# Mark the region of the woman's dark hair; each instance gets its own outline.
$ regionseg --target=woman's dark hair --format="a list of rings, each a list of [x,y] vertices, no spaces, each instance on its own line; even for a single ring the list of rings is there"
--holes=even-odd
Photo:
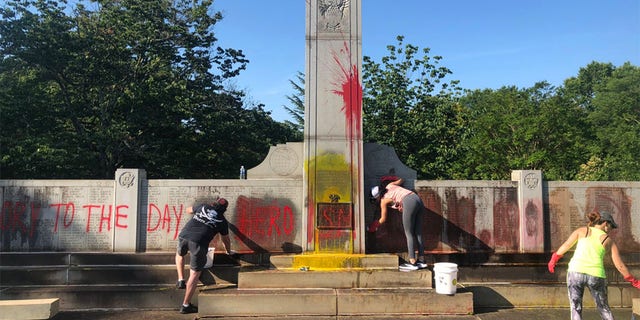
[[[602,224],[603,223],[607,221],[602,220],[602,218],[600,212],[597,210],[593,210],[593,211],[588,214],[587,213],[588,225],[589,227],[593,227],[593,226]]]
[[[380,182],[379,189],[379,194],[378,199],[382,199],[386,192],[388,191],[386,187],[392,182],[394,182],[391,180],[384,180]]]

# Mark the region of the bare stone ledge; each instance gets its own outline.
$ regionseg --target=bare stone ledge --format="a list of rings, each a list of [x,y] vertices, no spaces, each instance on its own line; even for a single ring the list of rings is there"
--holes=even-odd
[[[47,299],[36,299],[14,300],[0,300],[0,319],[5,320],[43,319],[52,319],[59,311],[59,298],[49,298]]]

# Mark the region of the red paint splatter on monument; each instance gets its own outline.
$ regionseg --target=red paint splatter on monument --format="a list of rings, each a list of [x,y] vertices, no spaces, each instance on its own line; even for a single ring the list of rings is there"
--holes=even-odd
[[[335,83],[339,88],[332,91],[334,93],[342,97],[343,103],[341,110],[345,115],[347,134],[347,140],[360,139],[362,132],[361,128],[362,118],[362,88],[360,84],[358,66],[352,63],[349,67],[345,67],[337,53],[333,53],[333,58],[340,69],[340,83]],[[343,55],[350,61],[351,57],[350,50],[346,41],[344,47],[339,53]]]
[[[344,41],[343,47],[338,54],[334,52],[333,58],[337,66],[340,68],[341,74],[338,75],[339,79],[334,85],[339,88],[332,90],[333,93],[342,97],[343,103],[341,110],[345,115],[346,129],[346,138],[350,145],[350,152],[353,157],[354,153],[354,147],[353,142],[362,138],[362,131],[361,127],[362,123],[362,87],[360,83],[358,65],[351,63],[348,67],[342,63],[341,56],[345,56],[347,61],[351,61],[351,53],[348,43]],[[356,239],[357,232],[352,232],[353,239]],[[361,194],[363,190],[358,190],[355,194]],[[360,149],[360,145],[356,144],[356,148]],[[351,165],[358,165],[357,161]],[[358,150],[359,154],[362,151]]]

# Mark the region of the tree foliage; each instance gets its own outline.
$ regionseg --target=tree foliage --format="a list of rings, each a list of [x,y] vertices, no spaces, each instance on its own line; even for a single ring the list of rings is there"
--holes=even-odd
[[[364,97],[364,140],[392,146],[407,165],[417,170],[419,179],[509,179],[512,170],[542,170],[547,180],[640,180],[640,70],[627,62],[619,68],[607,63],[594,62],[579,70],[578,76],[567,79],[562,87],[556,88],[543,81],[530,88],[506,86],[499,89],[467,90],[461,95],[456,81],[443,82],[445,77],[453,73],[448,68],[436,66],[442,57],[428,57],[429,49],[423,49],[421,58],[417,46],[403,44],[403,37],[397,37],[398,45],[388,47],[390,53],[378,62],[364,56],[363,73]]]
[[[583,116],[580,109],[563,104],[555,94],[555,89],[544,81],[531,88],[521,89],[514,87],[504,87],[497,90],[486,89],[469,92],[463,99],[466,111],[471,113],[470,129],[472,133],[465,142],[466,155],[464,159],[465,176],[474,179],[509,179],[511,171],[520,169],[543,170],[547,179],[555,180],[573,178],[581,161],[585,158],[584,139],[580,134],[583,127],[580,120]]]
[[[589,143],[589,149],[591,153],[590,161],[597,166],[598,170],[590,172],[585,178],[596,180],[640,181],[640,68],[627,63],[618,68],[611,68],[610,64],[593,63],[580,71],[577,78],[567,79],[567,87],[571,87],[574,82],[584,83],[585,73],[593,69],[606,69],[612,72],[603,74],[593,82],[593,95],[588,104],[590,108],[587,118],[592,139]],[[590,167],[585,164],[582,168],[586,170]]]
[[[363,129],[365,140],[393,146],[400,158],[409,166],[419,170],[419,178],[443,178],[450,175],[450,165],[459,155],[458,142],[464,134],[464,119],[456,110],[455,96],[458,91],[457,81],[445,82],[444,78],[452,72],[448,68],[439,66],[440,56],[430,57],[428,48],[420,50],[417,46],[403,43],[404,37],[398,36],[396,45],[388,45],[389,56],[383,57],[381,63],[374,62],[370,57],[363,57]]]
[[[291,106],[283,106],[288,113],[293,117],[293,122],[289,122],[296,128],[296,130],[300,132],[300,135],[296,141],[302,141],[303,137],[302,133],[304,128],[305,106],[305,73],[298,71],[297,75],[295,80],[289,80],[290,83],[294,91],[294,93],[286,97],[291,104]]]
[[[219,47],[213,29],[223,16],[211,10],[212,0],[89,0],[70,7],[66,1],[24,0],[3,2],[0,13],[0,179],[59,178],[112,178],[116,168],[145,168],[150,178],[232,178],[241,164],[251,168],[261,162],[272,144],[300,140],[304,111],[304,76],[300,73],[291,83],[295,94],[287,97],[292,105],[286,108],[296,122],[275,123],[261,104],[245,106],[243,92],[224,86],[250,63],[241,50]],[[640,68],[627,63],[619,67],[594,61],[556,88],[543,81],[530,88],[503,87],[499,89],[461,90],[458,81],[446,80],[453,72],[440,64],[443,57],[429,56],[430,50],[405,43],[400,35],[396,44],[387,47],[389,54],[377,62],[365,56],[363,60],[363,128],[365,141],[393,146],[401,159],[417,171],[419,179],[508,179],[512,169],[540,169],[548,180],[640,180]]]
[[[25,1],[8,1],[0,11],[0,49],[3,57],[0,65],[2,152],[0,177],[5,178],[109,178],[120,167],[145,168],[151,178],[183,177],[210,178],[235,176],[239,163],[251,166],[260,162],[272,143],[287,141],[294,132],[291,127],[274,122],[261,105],[246,109],[242,104],[243,92],[224,88],[224,81],[240,74],[248,62],[241,50],[219,48],[212,28],[222,17],[220,13],[211,11],[212,0],[101,0],[81,3],[74,7],[67,6],[66,1],[29,0]]]

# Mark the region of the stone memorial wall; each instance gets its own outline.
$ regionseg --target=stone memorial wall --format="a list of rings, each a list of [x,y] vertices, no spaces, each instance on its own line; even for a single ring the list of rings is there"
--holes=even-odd
[[[2,205],[0,216],[0,252],[170,252],[174,250],[179,232],[189,218],[186,208],[200,202],[225,197],[231,202],[226,215],[231,223],[232,249],[243,252],[301,253],[309,237],[314,237],[315,231],[307,228],[302,195],[302,179],[277,178],[252,180],[250,168],[248,180],[148,180],[137,170],[133,170],[134,182],[128,188],[135,186],[137,197],[121,197],[124,187],[120,180],[0,180],[0,198]],[[376,179],[390,171],[406,177],[423,200],[427,209],[424,226],[426,250],[433,253],[459,252],[532,253],[545,252],[558,247],[574,228],[585,224],[585,215],[595,208],[610,211],[620,227],[612,232],[622,253],[638,252],[640,248],[640,182],[597,182],[541,181],[541,215],[527,213],[526,202],[518,195],[523,181],[410,181],[411,171],[396,160],[385,165],[367,164],[367,188],[374,184]],[[375,233],[360,233],[366,239],[367,253],[385,252],[402,253],[406,246],[399,213],[390,215],[388,222]],[[353,218],[343,204],[320,203],[321,215],[313,224],[328,234],[337,228],[350,228]],[[376,215],[375,208],[367,200],[366,222],[372,221]],[[385,153],[390,151],[370,147],[365,150]],[[523,245],[528,241],[534,246]]]
[[[129,211],[125,204],[118,205],[113,203],[114,195],[114,182],[101,180],[86,181],[76,180],[63,181],[59,180],[13,180],[9,181],[0,181],[2,208],[0,215],[0,236],[1,250],[22,252],[37,251],[111,251],[114,231],[117,228],[127,228],[126,216]]]

